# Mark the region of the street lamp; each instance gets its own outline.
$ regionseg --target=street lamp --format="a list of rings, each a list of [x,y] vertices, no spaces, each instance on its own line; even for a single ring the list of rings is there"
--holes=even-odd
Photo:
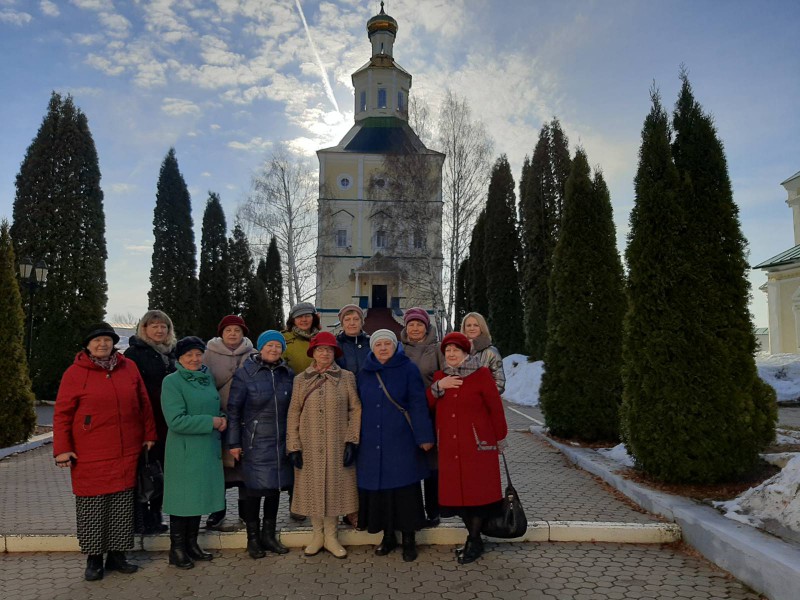
[[[48,270],[48,266],[43,260],[39,260],[35,265],[30,257],[25,257],[19,261],[19,272],[22,282],[28,287],[29,297],[29,312],[28,317],[29,321],[28,344],[27,342],[28,360],[30,361],[31,355],[34,311],[33,313],[34,302],[33,302],[35,291],[38,287],[46,282]]]

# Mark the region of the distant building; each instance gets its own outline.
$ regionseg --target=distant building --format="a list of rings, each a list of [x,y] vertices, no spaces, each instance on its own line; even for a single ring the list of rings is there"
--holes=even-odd
[[[800,353],[800,171],[781,183],[788,193],[787,204],[792,210],[795,246],[752,267],[767,271],[767,283],[759,288],[767,293],[769,316],[769,353]]]

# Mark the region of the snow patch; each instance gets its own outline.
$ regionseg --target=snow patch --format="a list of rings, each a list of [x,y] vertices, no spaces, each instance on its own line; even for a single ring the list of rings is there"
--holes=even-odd
[[[543,361],[529,362],[527,356],[520,354],[513,354],[503,358],[503,367],[506,378],[506,384],[503,398],[517,404],[536,407],[539,403],[539,392],[544,366]]]
[[[633,457],[629,454],[625,445],[623,444],[619,444],[612,448],[605,449],[605,448],[598,449],[597,452],[603,456],[615,461],[625,466],[632,467],[635,465]]]
[[[755,360],[759,376],[767,383],[774,388],[777,394],[777,400],[780,402],[795,401],[800,399],[800,354],[768,354],[763,352],[756,354]]]

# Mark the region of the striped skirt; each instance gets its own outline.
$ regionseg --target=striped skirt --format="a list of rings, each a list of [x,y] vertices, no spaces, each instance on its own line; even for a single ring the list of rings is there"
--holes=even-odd
[[[82,554],[99,555],[111,551],[124,551],[133,547],[134,519],[133,515],[134,501],[134,488],[109,494],[88,497],[76,496],[76,509],[77,535]]]

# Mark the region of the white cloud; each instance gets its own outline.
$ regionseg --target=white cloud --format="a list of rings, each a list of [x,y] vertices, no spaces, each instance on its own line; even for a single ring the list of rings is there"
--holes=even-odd
[[[227,144],[227,146],[235,150],[240,150],[248,152],[256,152],[261,153],[271,147],[273,143],[272,140],[261,138],[263,137],[255,137],[243,142],[239,141],[232,141]]]
[[[127,18],[120,14],[108,12],[101,12],[98,17],[99,21],[104,28],[111,36],[121,38],[127,37],[129,29],[131,25]]]
[[[101,34],[79,34],[74,35],[72,39],[78,44],[85,46],[95,45],[101,43],[105,38],[105,36]]]
[[[168,97],[163,99],[162,104],[162,111],[170,115],[176,116],[185,115],[197,115],[201,114],[201,110],[199,106],[193,102],[189,100]]]
[[[152,241],[139,244],[128,244],[124,246],[125,250],[130,254],[148,254],[152,253],[153,247],[153,242]]]
[[[21,26],[26,25],[32,21],[32,16],[27,13],[10,9],[0,10],[0,23],[6,23],[17,26]]]
[[[109,11],[113,9],[113,5],[111,0],[69,0],[72,4],[80,9],[98,11]]]
[[[107,192],[117,194],[128,194],[133,192],[137,190],[137,185],[128,183],[113,183],[104,185]]]
[[[114,76],[119,75],[125,71],[125,67],[118,65],[114,65],[109,59],[93,53],[90,53],[87,57],[85,62],[89,65],[99,70],[108,75]]]
[[[40,0],[40,9],[43,14],[50,17],[57,17],[60,15],[60,11],[57,5],[53,2],[49,0]]]
[[[202,178],[203,177],[211,177],[212,175],[210,172],[206,171],[205,171],[201,173]]]

